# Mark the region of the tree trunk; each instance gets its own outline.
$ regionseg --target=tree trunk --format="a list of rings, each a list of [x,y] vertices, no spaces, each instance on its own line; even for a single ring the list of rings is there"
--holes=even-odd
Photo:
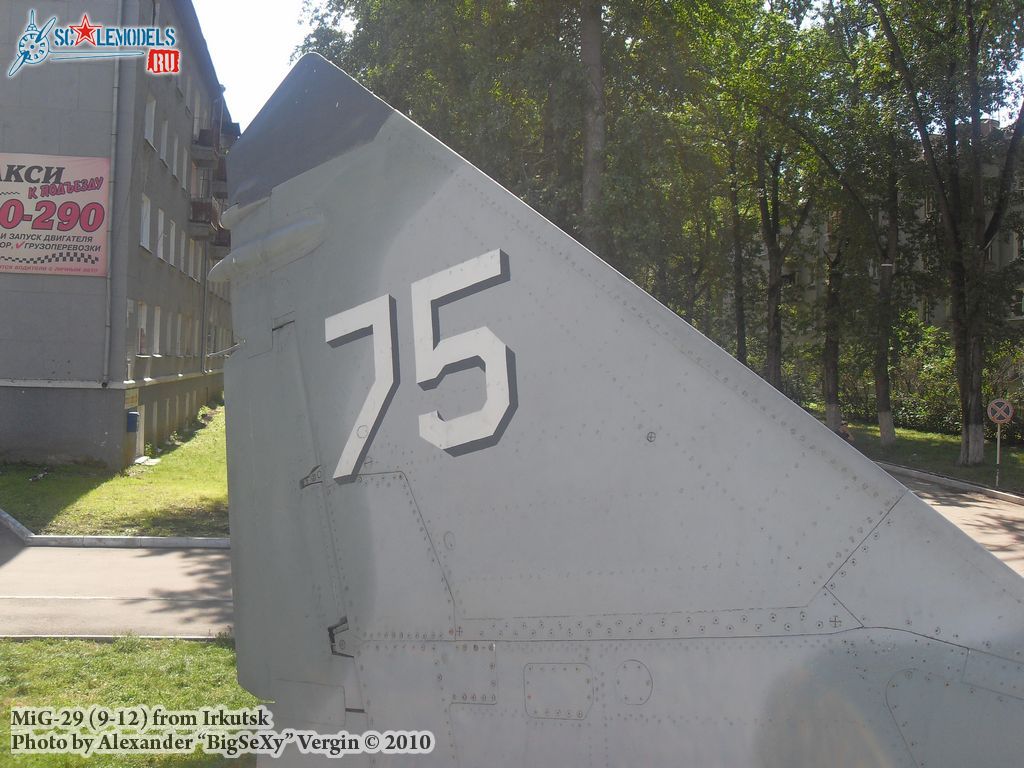
[[[570,175],[570,164],[566,149],[567,143],[561,118],[562,107],[556,82],[562,67],[558,57],[554,57],[546,71],[548,83],[542,118],[543,123],[542,168],[544,188],[542,194],[547,203],[546,213],[553,222],[565,231],[572,231],[573,223],[566,197],[563,193]],[[559,49],[563,25],[560,4],[552,3],[544,7],[548,10],[545,17],[550,30],[549,44],[554,52]]]
[[[889,369],[890,356],[889,352],[892,324],[892,284],[898,252],[899,223],[898,182],[895,166],[891,164],[888,176],[886,253],[884,263],[880,265],[878,276],[878,300],[874,363],[873,367],[877,417],[880,433],[881,446],[892,446],[896,440],[891,402],[891,387]]]
[[[782,360],[782,334],[781,315],[782,293],[782,271],[784,258],[778,236],[777,221],[777,196],[774,191],[777,187],[778,163],[773,164],[773,193],[769,196],[767,162],[764,146],[760,144],[757,150],[758,199],[762,236],[768,259],[767,308],[767,330],[765,378],[775,388],[781,390],[782,386],[781,364]],[[769,197],[776,205],[773,212],[769,205]]]
[[[782,325],[781,321],[782,287],[782,258],[780,248],[769,249],[769,270],[767,292],[767,329],[765,377],[770,384],[781,391],[782,385]]]
[[[658,261],[655,268],[654,281],[651,293],[653,297],[670,309],[669,279],[667,259],[664,255]],[[690,320],[689,316],[684,315],[684,319]]]
[[[736,345],[736,357],[742,364],[747,365],[747,344],[746,335],[744,275],[742,234],[738,195],[738,176],[736,164],[737,147],[734,141],[729,144],[729,199],[732,218],[733,260],[733,286],[735,317]]]
[[[586,80],[584,99],[582,191],[582,203],[583,213],[582,232],[584,244],[593,251],[600,253],[603,244],[601,235],[600,210],[606,134],[606,120],[603,84],[602,45],[602,4],[597,0],[582,0],[581,11],[581,54]]]
[[[839,326],[840,302],[842,274],[842,240],[837,243],[835,256],[830,258],[826,252],[827,272],[826,297],[824,312],[823,379],[823,393],[825,402],[826,424],[830,429],[838,431],[842,423],[842,414],[839,399],[839,353],[840,349]]]
[[[967,269],[964,263],[964,252],[969,248],[963,247],[959,253],[952,254],[950,268],[951,322],[954,345],[957,383],[960,397],[961,421],[961,443],[958,463],[967,466],[981,463],[984,458],[984,418],[982,396],[982,375],[984,356],[984,342],[981,330],[978,326],[980,319],[980,309],[972,306],[972,291],[968,284]]]
[[[984,355],[984,342],[980,333],[967,331],[958,347],[957,373],[960,392],[962,428],[961,435],[961,447],[958,463],[965,466],[981,464],[984,459],[984,405],[982,397],[982,375]],[[964,359],[960,361],[961,354]]]

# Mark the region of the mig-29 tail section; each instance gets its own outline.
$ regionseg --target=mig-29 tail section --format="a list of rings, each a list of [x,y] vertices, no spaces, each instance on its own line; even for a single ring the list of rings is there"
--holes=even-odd
[[[235,332],[243,342],[226,364],[232,535],[239,678],[255,694],[275,701],[276,726],[299,725],[320,731],[429,730],[437,741],[429,756],[376,756],[382,766],[915,766],[1010,765],[1024,752],[1024,582],[876,466],[722,350],[503,188],[322,58],[310,54],[301,59],[229,155],[233,250],[213,275],[230,282]],[[311,759],[291,752],[283,760],[297,765]]]

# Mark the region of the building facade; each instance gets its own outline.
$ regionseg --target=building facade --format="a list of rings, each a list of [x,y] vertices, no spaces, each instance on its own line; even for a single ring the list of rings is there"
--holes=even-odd
[[[10,0],[0,5],[0,180],[0,258],[0,461],[98,461],[112,467],[124,466],[186,424],[202,405],[222,393],[221,351],[232,344],[229,295],[207,280],[208,271],[229,248],[229,235],[219,224],[226,191],[224,154],[239,131],[229,115],[191,0]],[[146,53],[62,61],[56,52],[62,29],[81,24],[84,15],[101,29],[171,29],[173,37],[162,40],[180,53],[177,74],[154,74]],[[33,26],[51,36],[50,60],[32,64],[25,53],[25,31]],[[56,255],[43,246],[52,237],[101,245],[70,246]],[[77,189],[95,186],[104,203],[75,202]],[[33,181],[42,182],[29,193],[42,199],[34,204],[10,202]],[[107,174],[78,179],[87,161],[99,161]],[[70,52],[94,53],[103,50],[84,42]],[[56,232],[78,233],[83,226],[91,234],[68,238]],[[96,248],[83,256],[71,249]]]

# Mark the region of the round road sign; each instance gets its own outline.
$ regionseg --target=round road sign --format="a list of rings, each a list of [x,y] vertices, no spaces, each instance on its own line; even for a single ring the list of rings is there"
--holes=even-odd
[[[989,403],[987,409],[987,414],[991,421],[997,424],[1003,424],[1007,423],[1012,419],[1014,412],[1012,404],[1005,399],[997,398]]]

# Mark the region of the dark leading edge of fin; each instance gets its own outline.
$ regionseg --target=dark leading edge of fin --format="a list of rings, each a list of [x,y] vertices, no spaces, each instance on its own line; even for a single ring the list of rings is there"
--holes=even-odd
[[[392,109],[319,54],[310,53],[303,56],[276,90],[232,149],[229,156],[229,198],[232,204],[244,205],[267,196],[274,187],[355,147],[373,140]]]

